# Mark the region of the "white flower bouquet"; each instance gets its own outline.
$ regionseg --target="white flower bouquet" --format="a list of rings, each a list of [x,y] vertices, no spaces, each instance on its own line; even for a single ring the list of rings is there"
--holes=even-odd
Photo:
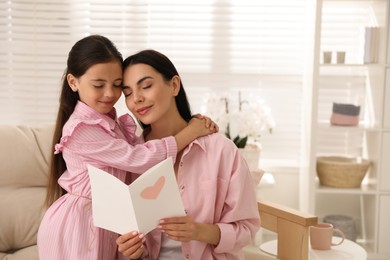
[[[249,140],[257,142],[263,132],[268,131],[270,134],[275,124],[269,107],[265,105],[264,101],[251,99],[245,100],[241,100],[241,94],[239,91],[237,95],[233,95],[224,94],[221,96],[207,98],[207,109],[206,114],[216,121],[219,126],[228,138],[232,139],[238,148],[244,148]]]

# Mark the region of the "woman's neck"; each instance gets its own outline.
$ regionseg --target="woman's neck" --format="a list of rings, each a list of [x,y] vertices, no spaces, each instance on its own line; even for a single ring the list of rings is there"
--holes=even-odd
[[[179,114],[178,116],[167,118],[169,119],[160,120],[150,125],[150,131],[146,134],[145,139],[146,141],[155,139],[159,139],[175,135],[185,128],[188,124]]]

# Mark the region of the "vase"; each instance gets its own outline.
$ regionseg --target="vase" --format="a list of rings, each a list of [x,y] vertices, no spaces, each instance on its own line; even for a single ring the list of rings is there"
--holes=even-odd
[[[259,163],[261,151],[261,145],[258,143],[250,143],[246,145],[245,148],[239,148],[239,151],[246,161],[250,171],[255,171],[259,169]]]

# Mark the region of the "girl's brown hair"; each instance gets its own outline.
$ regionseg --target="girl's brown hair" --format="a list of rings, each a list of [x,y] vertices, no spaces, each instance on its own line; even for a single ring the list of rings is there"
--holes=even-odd
[[[79,93],[72,91],[67,81],[67,75],[70,74],[77,78],[81,77],[90,67],[96,64],[117,61],[120,65],[122,62],[122,56],[115,46],[110,40],[103,36],[97,35],[92,35],[84,38],[75,43],[68,55],[67,66],[62,79],[62,88],[59,101],[59,107],[52,143],[53,151],[50,166],[48,185],[45,204],[48,208],[53,202],[66,193],[66,191],[58,184],[58,180],[63,173],[67,168],[62,153],[54,154],[54,145],[60,142],[63,127],[73,112],[79,99]]]

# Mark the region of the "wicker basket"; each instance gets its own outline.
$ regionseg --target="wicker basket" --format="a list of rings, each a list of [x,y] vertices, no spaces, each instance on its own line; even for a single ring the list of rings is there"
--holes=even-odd
[[[358,161],[356,158],[352,158],[335,156],[323,156],[321,157],[317,157],[317,174],[320,181],[320,185],[341,188],[355,188],[360,187],[362,181],[370,166],[370,162],[366,159],[362,159]]]

